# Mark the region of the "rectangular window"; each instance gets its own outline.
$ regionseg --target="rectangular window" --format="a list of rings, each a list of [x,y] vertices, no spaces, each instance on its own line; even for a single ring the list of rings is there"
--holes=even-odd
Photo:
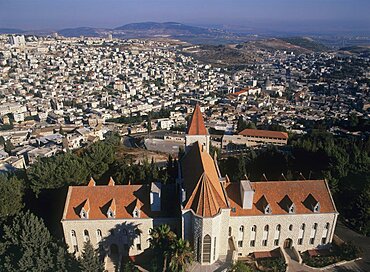
[[[275,239],[274,241],[274,245],[277,246],[279,245],[279,239]]]
[[[255,247],[255,240],[251,240],[250,243],[250,247]]]
[[[238,247],[242,247],[243,245],[243,241],[238,241]]]
[[[213,256],[213,260],[215,260],[216,254],[216,237],[214,237],[214,249]]]
[[[314,238],[310,238],[310,244],[313,245],[314,243]]]
[[[321,243],[322,244],[326,244],[326,237],[323,237]]]
[[[303,239],[301,238],[299,239],[298,240],[298,245],[302,245],[303,241]]]
[[[78,246],[76,245],[72,246],[74,247],[74,251],[75,253],[78,252]]]
[[[267,246],[267,240],[263,240],[262,242],[262,246]]]
[[[137,244],[137,246],[136,244],[137,250],[141,250],[141,244]]]

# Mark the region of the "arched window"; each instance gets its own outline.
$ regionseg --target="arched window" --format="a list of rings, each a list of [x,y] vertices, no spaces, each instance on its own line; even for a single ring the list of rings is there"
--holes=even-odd
[[[279,245],[280,235],[281,230],[281,226],[279,223],[276,227],[276,229],[274,237],[274,246],[278,246]]]
[[[97,241],[100,242],[102,238],[102,233],[100,229],[97,229]]]
[[[210,235],[205,235],[205,236],[203,240],[203,263],[210,263],[211,259],[211,239]]]
[[[298,245],[302,245],[303,243],[304,234],[305,230],[305,223],[302,223],[302,224],[299,230],[298,237]]]
[[[90,240],[89,234],[88,230],[85,229],[83,233],[84,233],[84,241],[87,242]]]
[[[255,247],[256,236],[256,232],[257,228],[256,225],[253,225],[251,229],[250,238],[250,247]]]
[[[72,245],[74,249],[74,251],[75,253],[79,251],[78,250],[77,239],[75,230],[71,230],[71,237]]]
[[[327,244],[327,240],[329,231],[327,230],[329,230],[329,226],[330,226],[329,222],[327,222],[324,227],[322,235],[321,244]]]
[[[244,226],[240,226],[238,236],[238,247],[242,247],[243,246],[244,234]]]
[[[262,246],[267,246],[268,240],[269,229],[269,225],[265,225],[263,233],[262,244]]]
[[[310,244],[313,245],[314,245],[314,243],[316,235],[318,224],[316,223],[314,223],[311,230],[310,239]]]
[[[293,229],[293,225],[291,223],[289,226],[289,230],[292,231]]]

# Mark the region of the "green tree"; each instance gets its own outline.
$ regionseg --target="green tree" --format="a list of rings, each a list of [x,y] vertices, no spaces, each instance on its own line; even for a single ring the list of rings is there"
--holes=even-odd
[[[22,180],[21,181],[14,176],[9,177],[3,174],[0,174],[0,219],[8,216],[12,216],[18,213],[24,206],[23,201],[23,193],[24,193]]]
[[[162,264],[163,271],[166,271],[168,259],[169,255],[170,257],[171,249],[171,245],[176,238],[176,234],[172,232],[169,226],[165,224],[164,224],[151,229],[150,230],[150,239],[149,237],[150,246],[155,252],[159,258],[163,257],[163,266]]]
[[[84,161],[88,167],[90,173],[94,178],[98,179],[108,170],[110,165],[114,162],[115,154],[114,150],[114,146],[108,143],[102,142],[104,141],[100,141],[93,144],[84,151],[83,156]]]
[[[59,154],[53,157],[40,159],[27,170],[27,177],[30,183],[31,189],[37,194],[43,189],[49,189],[60,188],[67,185],[78,184],[84,183],[89,175],[89,171],[83,159],[74,154],[68,153],[63,154]]]
[[[244,263],[240,261],[237,261],[231,268],[229,271],[232,272],[253,272],[253,269],[251,267]]]
[[[97,272],[101,272],[105,271],[103,262],[101,261],[97,252],[93,247],[90,241],[84,243],[84,248],[81,256],[78,261],[79,261],[79,267],[81,272],[93,272],[91,271]]]
[[[3,228],[3,236],[0,243],[0,271],[30,271],[34,272],[53,271],[73,271],[73,257],[67,253],[66,249],[58,245],[53,239],[44,224],[43,221],[28,211],[26,212],[20,212],[9,224],[5,224]]]
[[[174,241],[170,247],[171,251],[170,255],[169,268],[170,268],[172,272],[183,272],[185,271],[185,267],[193,261],[193,252],[191,247],[190,246],[189,242],[180,238],[180,239]]]
[[[126,262],[123,266],[123,272],[139,272],[139,269],[130,261]]]

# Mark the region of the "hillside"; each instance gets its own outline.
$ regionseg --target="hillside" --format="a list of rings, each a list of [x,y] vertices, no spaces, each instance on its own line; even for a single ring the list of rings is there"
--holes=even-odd
[[[68,37],[77,37],[82,36],[97,37],[101,36],[101,32],[97,28],[85,27],[79,27],[77,28],[69,28],[58,30],[57,33],[63,36]]]
[[[281,40],[282,40],[293,45],[294,45],[310,50],[317,52],[324,51],[328,51],[329,49],[330,48],[316,41],[311,38],[307,37],[290,37],[288,38],[281,38]]]
[[[264,39],[249,41],[233,45],[221,45],[217,46],[207,45],[201,45],[198,50],[188,53],[190,54],[202,62],[211,63],[222,66],[241,66],[250,64],[257,61],[261,61],[263,56],[267,51],[272,53],[278,50],[281,51],[292,52],[297,55],[313,52],[314,50],[290,43],[282,39],[271,38],[269,39]]]

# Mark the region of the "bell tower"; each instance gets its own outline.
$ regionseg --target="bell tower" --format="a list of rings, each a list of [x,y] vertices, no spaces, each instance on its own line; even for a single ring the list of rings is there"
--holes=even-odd
[[[201,145],[202,149],[208,153],[209,153],[210,140],[210,136],[205,126],[204,121],[201,110],[199,104],[197,104],[194,110],[190,121],[188,127],[187,132],[185,138],[185,150],[187,151],[191,145],[197,142]]]

